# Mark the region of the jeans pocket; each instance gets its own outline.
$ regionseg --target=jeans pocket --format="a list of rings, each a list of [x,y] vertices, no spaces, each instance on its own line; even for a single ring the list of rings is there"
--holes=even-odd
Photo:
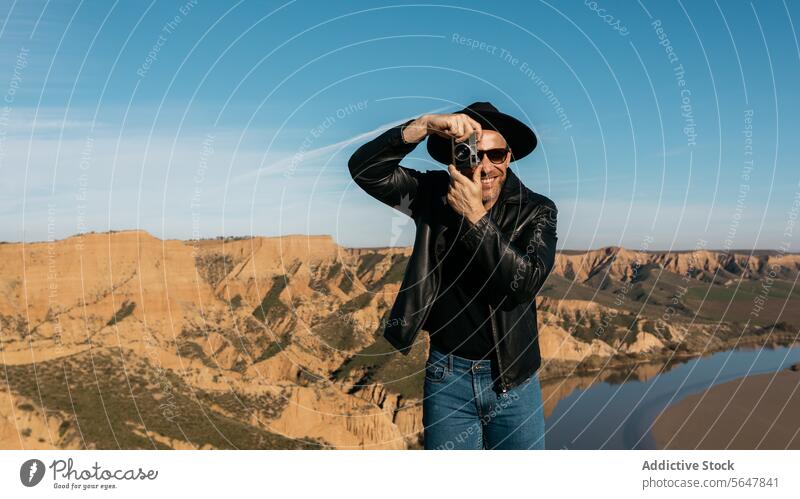
[[[437,383],[443,382],[446,378],[448,373],[447,370],[447,366],[445,362],[435,362],[427,361],[425,369],[425,379],[430,382]]]

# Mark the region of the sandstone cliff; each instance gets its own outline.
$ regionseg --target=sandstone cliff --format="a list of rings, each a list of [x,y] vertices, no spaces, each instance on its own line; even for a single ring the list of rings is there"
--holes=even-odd
[[[0,392],[0,447],[18,448],[419,448],[422,434],[420,399],[427,339],[424,333],[408,357],[400,356],[381,338],[382,323],[395,297],[410,253],[410,248],[343,248],[328,236],[259,237],[194,241],[160,240],[141,230],[84,234],[54,242],[0,244],[0,356],[8,377]],[[543,385],[550,411],[559,398],[589,382],[582,375],[594,371],[611,378],[624,368],[640,377],[657,373],[653,363],[761,340],[786,341],[799,321],[792,283],[800,269],[800,255],[763,252],[753,255],[709,251],[639,253],[612,247],[587,252],[562,252],[538,300],[543,380],[562,378],[558,385]]]

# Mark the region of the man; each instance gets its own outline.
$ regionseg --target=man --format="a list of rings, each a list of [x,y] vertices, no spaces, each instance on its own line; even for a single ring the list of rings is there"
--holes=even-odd
[[[353,180],[371,196],[410,215],[416,223],[415,242],[405,275],[383,334],[392,345],[407,356],[420,328],[429,331],[431,343],[425,369],[423,418],[425,449],[544,449],[544,421],[538,372],[541,362],[538,337],[535,297],[551,270],[555,259],[557,208],[551,200],[526,188],[508,166],[531,153],[538,143],[534,132],[519,120],[500,112],[489,102],[477,102],[454,114],[427,114],[390,129],[358,149],[348,161]],[[479,166],[459,171],[453,164],[451,138],[463,143],[472,132],[476,132]],[[422,172],[401,166],[400,161],[427,137],[427,151],[436,161],[448,165],[447,172],[438,169]]]

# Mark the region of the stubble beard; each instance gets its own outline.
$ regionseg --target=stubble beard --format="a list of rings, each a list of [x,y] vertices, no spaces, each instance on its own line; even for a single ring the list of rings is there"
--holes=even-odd
[[[489,209],[491,206],[499,197],[500,192],[501,192],[506,179],[504,178],[489,194],[482,197],[482,201],[486,209]]]

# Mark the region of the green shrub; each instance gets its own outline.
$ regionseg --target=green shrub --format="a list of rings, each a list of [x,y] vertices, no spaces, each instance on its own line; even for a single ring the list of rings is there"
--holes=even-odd
[[[127,300],[125,300],[118,311],[114,315],[107,323],[106,326],[116,325],[119,322],[130,315],[131,315],[136,306],[135,302],[130,302]]]

